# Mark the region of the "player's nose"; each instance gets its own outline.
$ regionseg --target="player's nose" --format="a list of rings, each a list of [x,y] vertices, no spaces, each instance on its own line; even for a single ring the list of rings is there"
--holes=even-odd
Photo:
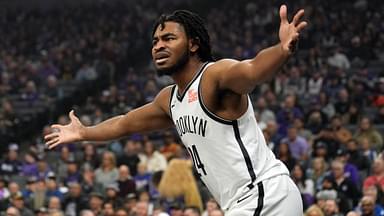
[[[165,48],[165,43],[160,40],[157,42],[155,42],[157,43],[153,45],[153,49],[156,53],[157,52]]]

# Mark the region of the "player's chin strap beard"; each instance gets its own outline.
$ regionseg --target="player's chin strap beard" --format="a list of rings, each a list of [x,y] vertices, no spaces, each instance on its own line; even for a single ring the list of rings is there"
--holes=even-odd
[[[171,76],[170,75],[177,73],[183,69],[183,68],[187,63],[189,59],[190,55],[190,53],[188,49],[183,53],[182,53],[177,62],[173,65],[167,68],[161,69],[157,69],[157,72],[159,76],[167,75]]]

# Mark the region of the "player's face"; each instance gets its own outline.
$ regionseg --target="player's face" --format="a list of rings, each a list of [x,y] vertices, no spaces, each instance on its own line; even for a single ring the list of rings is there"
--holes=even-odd
[[[188,61],[190,55],[188,41],[184,28],[178,23],[169,21],[170,22],[165,22],[164,29],[160,24],[157,28],[153,36],[152,56],[154,64],[157,70],[159,75],[171,75],[181,70],[185,65]]]

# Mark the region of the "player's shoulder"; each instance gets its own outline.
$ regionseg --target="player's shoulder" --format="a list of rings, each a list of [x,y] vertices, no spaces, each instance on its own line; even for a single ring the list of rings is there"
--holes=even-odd
[[[223,71],[227,70],[235,64],[239,62],[238,60],[227,58],[213,62],[207,69],[211,75],[212,74],[221,73]]]
[[[172,92],[175,86],[175,84],[171,85],[169,85],[160,90],[156,97],[155,98],[153,102],[159,105],[164,109],[167,110],[168,108],[170,99],[172,95]]]

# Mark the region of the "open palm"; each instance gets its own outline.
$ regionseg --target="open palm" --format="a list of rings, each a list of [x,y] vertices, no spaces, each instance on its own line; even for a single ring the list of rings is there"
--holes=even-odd
[[[280,8],[280,18],[281,20],[279,32],[279,36],[280,40],[283,50],[289,53],[290,54],[294,52],[296,47],[297,42],[299,37],[299,33],[307,26],[307,22],[303,21],[300,21],[302,17],[304,14],[304,10],[302,9],[297,12],[294,16],[292,20],[292,22],[289,22],[287,18],[287,9],[286,5],[282,5]]]
[[[71,121],[68,125],[63,125],[55,124],[51,126],[52,130],[52,132],[44,137],[44,138],[49,149],[51,149],[60,144],[75,142],[81,140],[81,132],[84,127],[80,121],[75,115],[73,110],[69,113],[69,117]]]

